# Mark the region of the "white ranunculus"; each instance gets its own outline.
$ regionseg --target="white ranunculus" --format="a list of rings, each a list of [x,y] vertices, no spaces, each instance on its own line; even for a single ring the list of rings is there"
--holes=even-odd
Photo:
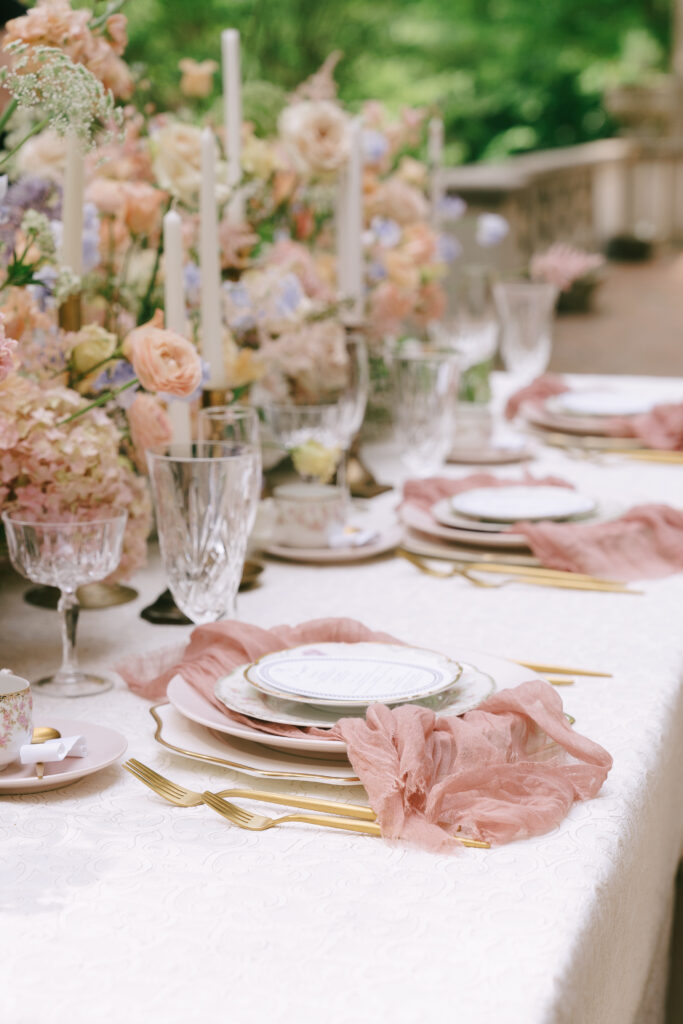
[[[286,107],[279,117],[279,132],[298,170],[307,175],[321,174],[326,175],[336,172],[348,158],[350,118],[337,104],[330,101],[302,101]]]
[[[66,139],[50,127],[25,143],[19,153],[17,163],[18,169],[22,175],[46,179],[63,185],[66,160]]]
[[[161,129],[153,138],[153,148],[154,152],[153,167],[159,187],[169,192],[187,206],[196,206],[199,199],[201,180],[201,129],[192,125],[176,122],[172,122]],[[229,194],[227,187],[220,183],[225,180],[225,165],[219,161],[216,167],[216,199],[220,204],[227,199]]]

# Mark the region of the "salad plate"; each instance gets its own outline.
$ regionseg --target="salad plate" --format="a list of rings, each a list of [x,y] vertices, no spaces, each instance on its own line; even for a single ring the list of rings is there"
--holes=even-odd
[[[568,487],[554,486],[511,486],[474,488],[450,498],[452,510],[458,514],[479,520],[510,524],[523,521],[562,520],[587,515],[595,511],[596,504],[593,499]]]
[[[457,662],[433,651],[395,644],[361,642],[307,644],[268,654],[245,668],[245,676],[249,683],[266,694],[291,701],[339,708],[366,707],[374,702],[392,705],[423,699],[453,686],[462,672],[462,666]]]
[[[446,541],[454,545],[463,544],[474,547],[511,550],[518,549],[529,551],[528,543],[524,535],[513,532],[484,531],[478,528],[480,524],[472,521],[468,528],[458,528],[444,525],[436,521],[430,511],[411,503],[405,503],[400,510],[400,515],[404,524],[413,530],[439,540]]]

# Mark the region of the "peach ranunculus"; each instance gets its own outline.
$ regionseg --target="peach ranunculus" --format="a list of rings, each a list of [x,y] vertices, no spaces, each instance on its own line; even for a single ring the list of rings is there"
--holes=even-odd
[[[419,292],[417,308],[415,312],[415,319],[420,326],[424,326],[442,319],[445,313],[447,302],[446,292],[437,281],[431,281],[422,285]]]
[[[107,217],[115,217],[121,213],[125,202],[124,190],[126,183],[121,181],[108,178],[97,177],[89,184],[86,191],[86,200],[93,203],[101,215]]]
[[[154,396],[143,393],[138,393],[127,411],[128,420],[133,448],[133,460],[138,470],[142,473],[147,472],[145,449],[158,445],[168,444],[172,439],[173,433],[171,421],[161,402]]]
[[[402,248],[418,266],[422,267],[426,264],[436,262],[437,240],[435,233],[429,225],[423,222],[418,222],[406,226],[404,230]]]
[[[6,379],[11,374],[15,368],[14,354],[18,344],[16,340],[6,336],[4,326],[4,318],[0,313],[0,383]]]
[[[297,168],[303,173],[310,175],[327,175],[337,172],[348,158],[350,117],[334,102],[324,101],[304,101],[291,104],[282,111],[278,125],[281,136]]]
[[[210,59],[198,62],[190,58],[184,58],[179,61],[178,67],[182,74],[180,85],[180,89],[184,96],[202,98],[209,96],[213,88],[213,77],[218,68],[216,61]]]
[[[259,236],[255,233],[247,222],[234,224],[227,214],[218,225],[218,235],[221,260],[221,264],[224,269],[230,268],[243,269],[248,266],[251,252],[259,240]]]
[[[141,384],[147,391],[156,391],[179,397],[186,397],[196,390],[200,383],[202,374],[200,358],[192,343],[177,333],[163,328],[163,312],[157,309],[151,321],[131,331],[124,342],[123,352],[131,362]]]
[[[429,209],[427,201],[423,194],[417,189],[395,176],[381,183],[367,199],[366,206],[366,214],[371,217],[378,216],[392,219],[402,225],[428,220]]]
[[[420,266],[415,261],[410,252],[403,249],[389,250],[384,254],[384,262],[388,278],[391,282],[404,291],[416,291],[420,283]]]

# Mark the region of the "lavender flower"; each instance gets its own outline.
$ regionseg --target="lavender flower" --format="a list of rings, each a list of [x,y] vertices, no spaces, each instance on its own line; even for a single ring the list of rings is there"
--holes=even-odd
[[[396,246],[400,243],[402,235],[401,229],[397,222],[392,219],[377,216],[372,218],[371,225],[371,229],[375,237],[379,244],[386,248],[392,248]]]
[[[385,136],[379,131],[370,129],[365,129],[362,133],[362,144],[364,159],[365,163],[374,164],[378,163],[387,155],[389,148],[389,143]]]
[[[436,246],[436,257],[439,262],[448,263],[454,262],[462,253],[462,246],[459,240],[451,235],[442,234],[438,236]]]
[[[464,214],[467,208],[467,204],[461,197],[455,196],[446,196],[439,199],[437,210],[440,218],[444,220],[455,221],[459,220]]]
[[[476,236],[477,245],[487,248],[496,246],[506,237],[509,232],[509,225],[506,219],[498,214],[488,213],[484,213],[479,216],[477,221]]]

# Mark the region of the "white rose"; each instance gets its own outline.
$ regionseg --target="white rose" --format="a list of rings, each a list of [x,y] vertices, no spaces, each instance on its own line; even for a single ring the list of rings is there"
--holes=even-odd
[[[26,142],[22,147],[18,156],[17,166],[21,174],[46,179],[62,185],[64,180],[64,174],[66,159],[66,140],[53,129],[47,129]]]
[[[192,125],[174,122],[165,126],[154,136],[153,145],[154,156],[153,167],[159,186],[176,197],[187,206],[197,206],[201,183],[201,129]],[[219,161],[216,168],[216,202],[223,203],[228,197],[229,193],[226,187],[220,183],[226,178],[225,165]]]
[[[279,131],[298,169],[305,174],[327,174],[337,171],[348,158],[350,117],[339,107],[331,101],[303,101],[289,106],[282,111],[279,121]]]

